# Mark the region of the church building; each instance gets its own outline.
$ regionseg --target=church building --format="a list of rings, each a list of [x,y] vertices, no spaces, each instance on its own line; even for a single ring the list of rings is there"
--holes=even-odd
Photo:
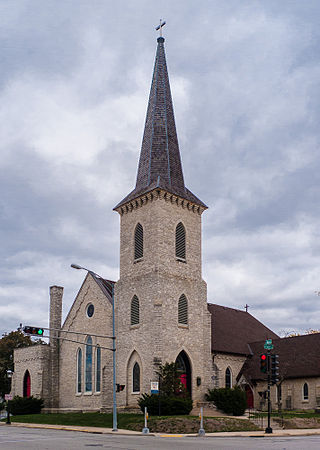
[[[108,411],[112,409],[113,389],[113,359],[112,344],[113,328],[113,305],[115,311],[116,383],[125,387],[117,395],[118,408],[135,407],[141,393],[150,393],[150,383],[158,380],[159,364],[176,361],[181,380],[195,404],[204,400],[206,391],[215,387],[232,387],[239,383],[247,393],[248,407],[258,406],[261,397],[258,393],[259,378],[250,377],[251,369],[246,361],[253,360],[254,353],[249,343],[260,342],[262,352],[264,339],[280,340],[278,336],[247,312],[208,303],[206,282],[202,279],[201,236],[202,213],[207,209],[206,205],[185,186],[176,128],[164,47],[164,37],[157,38],[157,48],[135,188],[113,208],[120,216],[120,277],[117,282],[109,281],[92,272],[88,272],[63,324],[62,319],[62,306],[63,288],[55,285],[50,288],[50,339],[48,345],[39,345],[15,350],[12,394],[24,396],[32,395],[44,398],[46,411]],[[319,379],[313,383],[315,388],[319,385],[320,367],[311,373]],[[255,346],[255,352],[260,352],[260,344]]]

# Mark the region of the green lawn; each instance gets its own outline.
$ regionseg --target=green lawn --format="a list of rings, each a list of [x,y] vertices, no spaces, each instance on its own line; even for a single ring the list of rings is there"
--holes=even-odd
[[[43,424],[70,425],[93,427],[101,427],[112,428],[112,414],[94,413],[60,413],[58,414],[39,414],[12,416],[12,422]],[[148,426],[151,432],[182,433],[197,433],[200,427],[199,418],[194,416],[163,416],[159,417],[149,417]],[[237,419],[230,417],[222,418],[204,417],[204,427],[207,432],[228,431],[250,431],[260,429],[252,423],[245,419]],[[128,429],[137,431],[141,431],[144,426],[144,418],[142,414],[118,413],[118,429]]]
[[[280,413],[276,412],[272,412],[270,417],[296,418],[319,418],[320,420],[320,414],[314,412],[314,410],[294,410],[290,411],[286,410],[287,411],[283,411]],[[266,412],[262,412],[258,413],[255,413],[252,415],[258,417],[261,416],[265,417],[269,414]]]

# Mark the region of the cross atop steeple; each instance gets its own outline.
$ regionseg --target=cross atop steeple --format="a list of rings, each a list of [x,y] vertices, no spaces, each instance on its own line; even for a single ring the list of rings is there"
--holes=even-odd
[[[164,44],[165,39],[161,35],[157,39],[158,43],[146,118],[135,189],[117,205],[114,210],[132,200],[157,188],[165,190],[204,208],[208,207],[185,187],[177,135],[167,67],[165,55]],[[160,21],[160,25],[155,29],[161,30],[165,23]]]
[[[160,33],[160,37],[162,37],[162,28],[166,23],[164,20],[163,23],[161,18],[160,20],[160,24],[155,28],[158,32],[158,29]]]

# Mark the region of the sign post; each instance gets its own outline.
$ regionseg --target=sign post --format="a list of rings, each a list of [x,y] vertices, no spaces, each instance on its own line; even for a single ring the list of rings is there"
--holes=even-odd
[[[267,389],[268,409],[268,424],[265,430],[266,435],[267,434],[271,434],[273,432],[271,426],[271,400],[270,396],[271,376],[271,357],[270,352],[274,347],[272,343],[272,339],[266,339],[264,346],[264,349],[268,350],[267,351]]]

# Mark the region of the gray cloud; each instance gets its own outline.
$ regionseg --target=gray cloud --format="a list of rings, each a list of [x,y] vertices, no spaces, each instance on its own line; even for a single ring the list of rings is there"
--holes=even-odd
[[[84,275],[69,269],[70,262],[80,263],[110,278],[118,278],[119,221],[112,207],[134,187],[155,51],[155,26],[161,16],[168,20],[165,31],[167,56],[186,185],[211,207],[204,215],[203,266],[210,301],[241,308],[246,303],[251,305],[250,311],[275,331],[296,329],[319,328],[319,298],[313,292],[319,288],[320,263],[319,250],[319,56],[318,1],[309,1],[307,6],[300,1],[230,1],[176,2],[120,1],[9,1],[0,2],[0,35],[2,70],[0,76],[0,169],[1,247],[0,328],[2,332],[16,328],[20,322],[47,323],[48,285],[65,285],[65,313],[73,299]]]

